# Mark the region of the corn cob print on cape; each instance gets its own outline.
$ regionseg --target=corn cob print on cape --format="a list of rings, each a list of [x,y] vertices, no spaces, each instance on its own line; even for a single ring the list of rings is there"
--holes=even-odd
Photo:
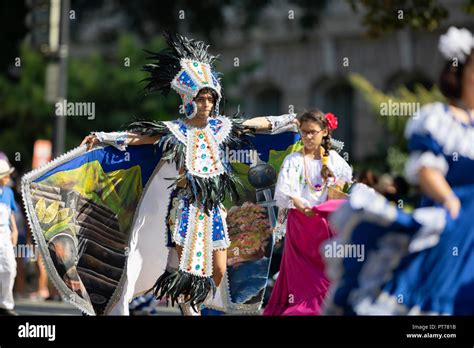
[[[42,167],[27,174],[22,178],[23,201],[35,242],[43,257],[49,277],[64,299],[90,315],[128,314],[128,304],[134,298],[152,289],[167,269],[187,275],[181,281],[181,287],[189,287],[189,291],[199,293],[195,286],[204,286],[198,279],[210,279],[212,269],[207,265],[206,273],[198,278],[196,274],[178,264],[175,249],[169,245],[169,210],[175,184],[180,175],[178,169],[186,162],[185,147],[170,129],[180,123],[172,120],[165,128],[161,122],[131,124],[131,128],[140,129],[151,134],[155,131],[163,134],[159,143],[154,145],[128,146],[125,152],[112,146],[100,145],[87,151],[86,146],[76,148]],[[190,201],[200,200],[205,195],[203,211],[211,212],[216,202],[224,202],[229,212],[228,218],[230,245],[228,260],[229,267],[215,299],[217,309],[229,312],[252,312],[260,308],[267,279],[273,245],[273,237],[265,208],[255,205],[255,191],[248,183],[247,174],[251,161],[244,159],[231,164],[219,182],[214,176],[208,182],[200,176],[188,177]],[[242,128],[237,125],[229,130],[226,144],[232,148],[254,148],[259,154],[260,159],[271,164],[277,171],[287,153],[299,150],[298,133],[287,132],[276,135],[262,135],[235,137]],[[260,224],[240,230],[239,209],[245,214],[259,210]],[[232,251],[234,246],[242,250],[238,257]],[[240,200],[230,193],[240,193]],[[173,285],[169,282],[161,288]]]

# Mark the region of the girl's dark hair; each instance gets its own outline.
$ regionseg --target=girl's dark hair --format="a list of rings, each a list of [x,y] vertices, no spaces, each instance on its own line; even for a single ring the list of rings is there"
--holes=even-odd
[[[300,123],[300,127],[306,122],[316,122],[320,126],[322,130],[327,130],[328,134],[323,137],[321,145],[324,150],[324,156],[329,156],[329,151],[331,148],[331,130],[329,127],[324,113],[316,109],[305,111],[297,117]],[[327,181],[329,177],[336,177],[327,165],[323,165],[321,169],[321,176],[323,179],[323,181]]]
[[[215,107],[216,109],[216,104],[218,100],[218,96],[217,92],[213,89],[208,87],[203,87],[205,88],[200,89],[198,93],[195,98],[196,98],[202,94],[209,94],[212,96],[213,100],[213,104],[214,104],[212,109],[210,115],[214,115]]]
[[[462,63],[458,61],[456,65],[451,60],[446,63],[440,75],[439,82],[439,86],[440,90],[445,97],[452,100],[461,98],[462,92],[462,78],[465,65],[472,59],[474,55],[472,54],[466,58],[466,63]]]

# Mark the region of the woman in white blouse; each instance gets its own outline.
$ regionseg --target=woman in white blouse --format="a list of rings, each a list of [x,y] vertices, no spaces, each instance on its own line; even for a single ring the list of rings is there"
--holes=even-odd
[[[339,186],[352,181],[352,169],[337,152],[331,149],[331,131],[337,127],[337,119],[332,113],[325,114],[317,110],[310,110],[303,113],[299,118],[299,127],[304,148],[299,152],[292,153],[285,158],[279,176],[275,191],[275,199],[279,208],[288,209],[288,215],[286,223],[286,236],[282,261],[278,278],[268,304],[265,309],[264,315],[319,315],[320,307],[326,296],[329,283],[324,271],[324,263],[320,251],[321,244],[332,235],[327,220],[327,214],[338,206],[341,202],[335,200],[328,202],[328,187],[335,185]]]

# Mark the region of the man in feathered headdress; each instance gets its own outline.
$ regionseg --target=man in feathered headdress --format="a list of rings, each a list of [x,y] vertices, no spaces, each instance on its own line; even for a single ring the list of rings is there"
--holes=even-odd
[[[245,136],[257,132],[267,132],[274,134],[295,128],[295,114],[248,119],[230,118],[219,114],[219,105],[222,98],[222,89],[219,76],[213,64],[216,58],[208,53],[208,46],[199,41],[190,40],[179,35],[165,34],[168,48],[151,56],[155,63],[145,65],[143,70],[149,73],[146,89],[150,92],[157,91],[166,96],[172,88],[182,99],[182,107],[185,117],[172,121],[137,121],[130,124],[127,132],[96,132],[86,137],[82,144],[92,145],[102,143],[113,145],[122,150],[129,145],[158,144],[162,152],[161,171],[175,170],[177,175],[170,192],[164,193],[169,195],[166,232],[169,247],[175,247],[179,257],[179,270],[169,269],[158,278],[153,288],[158,299],[165,297],[178,302],[184,314],[198,313],[200,305],[213,294],[221,282],[226,270],[227,249],[230,245],[226,223],[226,213],[223,202],[227,194],[236,197],[238,180],[232,173],[232,167],[221,157],[222,149],[251,149],[251,144]]]

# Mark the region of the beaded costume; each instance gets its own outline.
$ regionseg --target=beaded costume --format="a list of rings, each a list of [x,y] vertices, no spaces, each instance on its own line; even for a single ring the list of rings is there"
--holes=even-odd
[[[190,126],[184,120],[143,122],[139,121],[130,124],[129,130],[148,135],[161,134],[159,145],[163,152],[163,159],[175,165],[180,174],[175,180],[167,215],[169,224],[167,231],[168,247],[175,243],[183,247],[178,271],[166,271],[157,281],[153,288],[156,298],[168,297],[175,303],[181,294],[190,299],[189,303],[194,307],[205,300],[211,291],[215,293],[216,289],[212,277],[213,250],[227,249],[230,245],[225,218],[226,214],[222,203],[227,195],[237,198],[237,187],[239,183],[233,174],[230,163],[224,161],[221,155],[224,149],[238,150],[253,147],[247,136],[256,130],[243,125],[244,119],[226,117],[219,114],[219,102],[222,97],[219,75],[214,69],[213,63],[216,57],[209,54],[206,45],[180,36],[166,35],[169,48],[150,57],[158,61],[154,64],[148,64],[143,68],[152,75],[147,79],[149,91],[159,91],[166,95],[170,88],[176,91],[181,97],[186,118],[191,119],[196,115],[197,107],[193,100],[202,88],[209,88],[215,91],[218,97],[212,114],[206,127],[200,128]],[[274,132],[288,125],[295,116],[286,114],[285,116],[268,118]]]

